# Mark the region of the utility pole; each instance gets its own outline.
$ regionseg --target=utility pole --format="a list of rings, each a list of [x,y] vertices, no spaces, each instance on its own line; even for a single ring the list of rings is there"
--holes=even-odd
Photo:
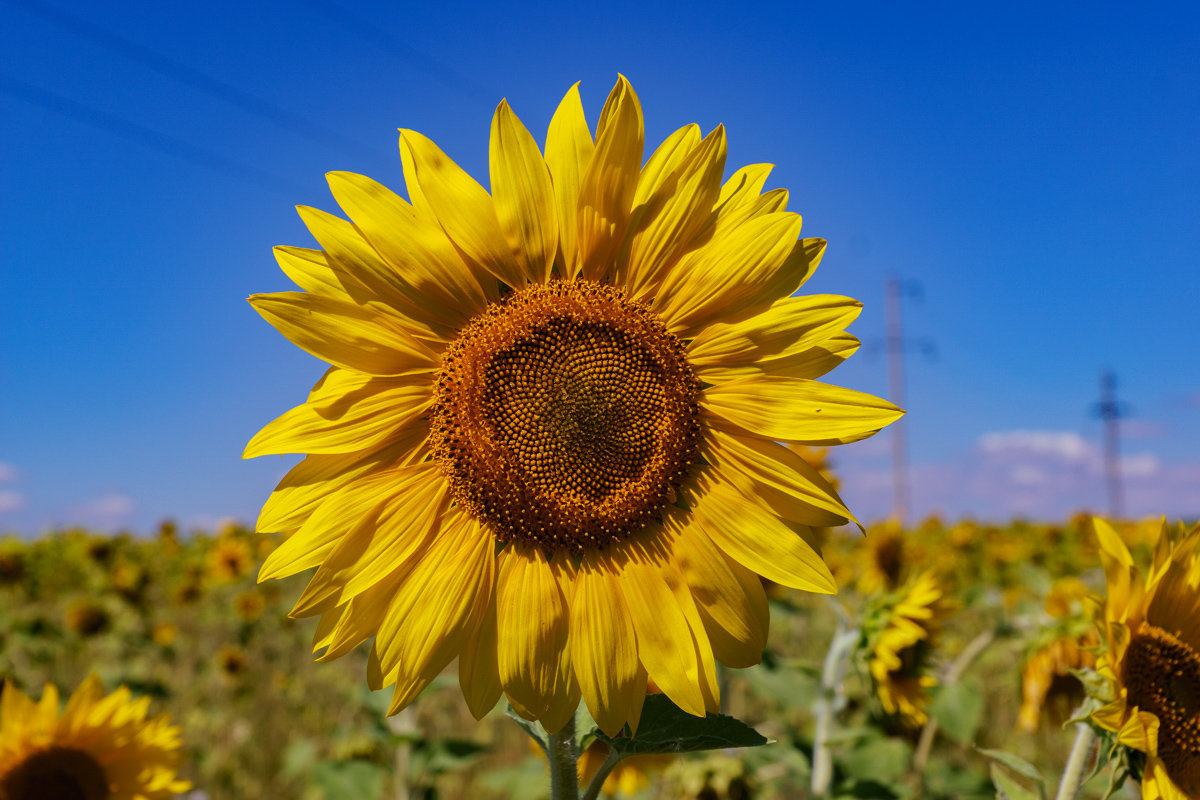
[[[1101,398],[1095,410],[1104,423],[1104,453],[1109,512],[1114,521],[1122,517],[1124,512],[1123,505],[1120,466],[1118,421],[1123,415],[1122,405],[1116,400],[1116,374],[1110,370],[1102,373],[1100,378]]]
[[[901,315],[901,281],[894,275],[888,275],[885,284],[885,315],[889,392],[890,401],[901,407],[905,407],[903,359],[904,345]],[[893,516],[902,524],[906,522],[909,506],[909,495],[905,427],[905,418],[901,417],[890,427],[893,467]]]

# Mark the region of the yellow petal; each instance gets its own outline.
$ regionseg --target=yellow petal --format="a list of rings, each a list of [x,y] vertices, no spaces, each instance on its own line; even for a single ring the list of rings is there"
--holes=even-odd
[[[362,516],[326,557],[290,613],[294,617],[310,616],[336,605],[344,604],[390,575],[398,568],[419,560],[430,539],[440,529],[448,498],[448,487],[438,468],[430,464],[419,464],[383,475],[376,485],[382,492],[382,502],[369,513]],[[386,492],[390,486],[402,487],[398,491]]]
[[[546,282],[549,278],[558,247],[558,223],[553,187],[547,166],[533,137],[512,111],[506,101],[501,101],[492,122],[490,150],[491,187],[500,228],[514,258],[529,281]]]
[[[455,330],[495,299],[495,291],[489,292],[471,268],[466,264],[433,218],[425,219],[408,203],[385,187],[365,176],[348,172],[331,172],[326,175],[331,191],[338,203],[386,262],[371,278],[370,286],[390,287],[407,299],[403,310],[434,322],[441,320]],[[487,284],[494,283],[488,275]]]
[[[546,135],[545,160],[551,174],[559,226],[559,243],[565,269],[565,278],[574,277],[579,269],[579,200],[582,181],[592,159],[595,147],[584,115],[577,82],[565,95],[552,118]]]
[[[503,692],[498,671],[496,610],[494,600],[481,616],[477,635],[465,638],[459,660],[459,679],[462,692],[468,708],[477,720],[482,719],[496,704]]]
[[[759,198],[763,187],[773,168],[772,164],[751,164],[738,169],[723,185],[717,200],[715,212],[719,215],[726,215],[735,209],[750,205]]]
[[[258,313],[297,346],[328,363],[358,372],[382,376],[410,374],[435,370],[439,363],[433,352],[407,331],[403,321],[375,306],[368,307],[323,296],[298,292],[252,295],[248,300]]]
[[[288,246],[276,246],[273,251],[277,261],[283,272],[303,290],[316,294],[323,294],[339,299],[345,300],[352,297],[359,299],[364,297],[365,288],[346,272],[333,267],[327,253],[321,250]]]
[[[664,183],[678,168],[702,140],[699,126],[691,123],[678,129],[664,140],[649,157],[641,170],[633,201],[634,210],[647,203],[653,196],[661,191]]]
[[[857,317],[862,308],[862,303],[851,298],[833,295],[813,295],[786,298],[773,304],[763,313],[737,323],[716,323],[705,328],[688,344],[688,361],[697,366],[712,364],[729,366],[787,357],[807,350],[841,331]]]
[[[308,456],[287,473],[265,503],[256,524],[256,530],[260,532],[280,532],[298,528],[328,495],[359,477],[409,462],[421,448],[428,434],[428,424],[418,423],[403,430],[393,441],[377,450],[345,454]]]
[[[614,737],[633,716],[632,708],[644,701],[646,682],[639,665],[637,641],[628,609],[615,576],[603,555],[595,550],[584,554],[576,579],[570,614],[572,666],[590,712],[602,731]]]
[[[264,562],[258,577],[259,581],[295,574],[320,564],[343,536],[362,523],[363,519],[394,494],[401,494],[409,487],[426,476],[423,472],[416,467],[385,470],[357,478],[327,495],[298,530],[271,553]]]
[[[842,363],[859,349],[860,343],[856,336],[846,333],[839,333],[831,336],[819,345],[785,357],[735,365],[700,365],[695,367],[697,376],[704,382],[715,385],[754,375],[770,375],[799,378],[818,379]]]
[[[607,276],[627,226],[642,161],[644,138],[642,111],[636,95],[624,76],[620,76],[604,106],[597,127],[595,150],[581,183],[578,201],[579,243],[583,279],[599,282]]]
[[[428,138],[414,131],[401,130],[402,149],[406,149],[412,161],[414,174],[409,180],[410,186],[415,180],[447,235],[467,256],[508,286],[516,288],[524,287],[526,280],[503,235],[492,198],[474,179],[446,155]]]
[[[714,478],[734,483],[733,476],[739,475],[785,494],[812,510],[806,514],[802,509],[791,507],[798,514],[787,517],[798,523],[820,527],[835,527],[856,520],[840,498],[836,490],[818,471],[796,453],[775,442],[727,432],[710,426],[704,433],[703,455],[716,469],[711,472]]]
[[[1102,557],[1106,557],[1122,567],[1129,568],[1134,566],[1134,562],[1128,548],[1120,537],[1108,522],[1098,517],[1092,517],[1092,525],[1100,547]]]
[[[430,382],[424,375],[420,381],[409,378],[375,378],[357,373],[342,371],[348,377],[337,401],[322,399],[297,406],[266,425],[247,445],[242,457],[250,458],[266,454],[300,453],[327,454],[351,453],[374,449],[393,442],[402,431],[424,413],[432,402]]]
[[[680,533],[677,540],[676,549],[684,576],[704,621],[704,625],[717,658],[728,666],[742,668],[757,664],[765,647],[769,623],[769,611],[766,596],[759,578],[736,562],[729,560],[702,531],[693,527]]]
[[[380,664],[388,678],[395,671],[396,685],[389,714],[395,713],[410,702],[459,654],[465,640],[476,632],[492,599],[495,571],[494,540],[488,531],[459,512],[444,526],[419,561],[414,564],[399,586],[378,635]]]
[[[813,445],[839,444],[866,438],[902,416],[904,412],[889,402],[867,394],[810,380],[771,376],[753,376],[706,389],[703,393],[700,406],[716,417],[762,438]]]
[[[727,150],[724,128],[719,126],[668,172],[660,176],[644,201],[635,205],[629,236],[628,262],[623,281],[630,296],[635,299],[652,296],[657,289],[662,277],[673,267],[683,254],[696,246],[696,235],[711,221],[713,205],[717,198]]]
[[[510,544],[500,552],[496,602],[498,637],[497,655],[500,680],[514,708],[526,718],[541,719],[549,712],[552,698],[562,680],[559,669],[562,657],[568,647],[569,611],[558,580],[539,548]]]
[[[767,579],[788,587],[820,593],[836,594],[836,584],[826,564],[805,540],[768,510],[749,501],[726,483],[705,478],[704,470],[699,470],[697,499],[691,510],[693,524],[709,537],[728,557]]]
[[[663,543],[661,529],[648,528],[610,551],[619,572],[619,581],[637,637],[639,657],[649,677],[675,704],[688,713],[703,717],[706,710],[706,698],[701,686],[700,664],[689,622],[663,572],[670,559],[669,548]]]
[[[740,319],[761,310],[754,306],[765,292],[775,291],[769,302],[788,296],[800,282],[783,279],[789,276],[785,269],[796,245],[802,222],[798,214],[780,213],[762,216],[730,229],[682,258],[667,275],[652,305],[673,332],[686,338],[705,325],[718,320],[729,321],[735,312]]]

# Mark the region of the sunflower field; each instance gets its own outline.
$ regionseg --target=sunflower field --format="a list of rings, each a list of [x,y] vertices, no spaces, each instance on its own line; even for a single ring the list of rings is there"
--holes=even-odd
[[[321,249],[277,245],[274,256],[297,290],[253,294],[248,302],[278,333],[325,365],[305,398],[251,436],[242,456],[302,455],[266,499],[254,527],[182,532],[167,522],[150,538],[72,530],[0,542],[0,800],[157,800],[190,793],[198,799],[550,798],[1043,798],[1110,797],[1126,791],[1175,800],[1200,794],[1200,527],[1079,517],[1060,524],[860,523],[840,497],[827,450],[874,436],[906,413],[891,401],[823,381],[860,346],[847,329],[863,308],[853,297],[799,293],[824,258],[825,239],[805,236],[786,189],[764,190],[770,164],[728,169],[726,129],[687,124],[649,148],[638,94],[620,76],[592,130],[575,85],[562,97],[541,146],[505,100],[495,109],[488,141],[490,192],[420,132],[400,130],[400,159],[407,199],[362,174],[334,171],[325,176],[344,217],[301,205],[300,216]]]
[[[772,622],[761,666],[721,670],[722,710],[766,738],[743,742],[748,731],[730,730],[728,742],[683,742],[682,754],[634,755],[621,762],[604,783],[604,796],[635,798],[797,798],[801,797],[974,798],[1052,796],[1073,748],[1072,719],[1100,687],[1097,605],[1106,588],[1101,547],[1089,521],[1082,517],[1053,526],[1016,522],[1002,526],[928,519],[912,529],[880,523],[863,536],[853,529],[822,530],[819,545],[842,589],[836,597],[819,596],[768,584]],[[256,583],[257,566],[278,541],[239,527],[181,535],[167,522],[154,537],[108,536],[81,530],[57,530],[35,541],[0,539],[0,669],[7,686],[37,699],[46,684],[73,688],[94,674],[108,691],[123,685],[179,727],[178,776],[203,798],[465,798],[548,797],[545,759],[504,713],[503,703],[477,724],[464,704],[451,668],[408,709],[388,718],[389,692],[369,692],[362,680],[367,658],[361,649],[329,663],[314,663],[310,653],[315,624],[287,616],[303,581]],[[1094,747],[1080,797],[1104,797],[1123,776],[1141,777],[1145,758],[1113,758]],[[1162,531],[1160,520],[1115,524],[1115,532],[1137,564],[1150,565]],[[596,735],[584,737],[580,779],[596,773],[609,745]],[[1106,752],[1116,745],[1115,733],[1100,740]],[[10,753],[0,741],[0,775]],[[814,769],[828,773],[814,793]],[[1135,796],[1134,781],[1116,796]]]

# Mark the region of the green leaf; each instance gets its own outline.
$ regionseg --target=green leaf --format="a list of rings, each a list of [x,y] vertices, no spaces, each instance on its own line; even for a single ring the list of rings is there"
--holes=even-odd
[[[362,761],[351,761],[347,762],[323,762],[314,766],[312,776],[313,783],[321,792],[326,800],[376,800],[381,797],[386,772],[381,767]]]
[[[837,759],[839,765],[847,775],[859,779],[869,778],[874,781],[883,782],[897,782],[908,770],[912,755],[911,749],[906,742],[898,739],[888,739],[880,737],[867,740],[847,752]]]
[[[312,765],[316,757],[316,745],[309,739],[297,739],[289,744],[284,753],[282,765],[282,773],[286,776],[292,778],[297,777],[307,772]]]
[[[838,787],[835,797],[839,800],[897,800],[901,797],[894,788],[875,780],[859,780],[855,779],[842,784]]]
[[[1045,785],[1045,779],[1033,764],[1011,753],[1000,750],[977,748],[978,753],[1007,767],[1017,773],[1043,786]]]
[[[930,714],[949,737],[959,743],[964,745],[972,743],[980,725],[984,709],[984,699],[980,686],[971,680],[959,683],[944,685],[937,689],[929,710]]]
[[[663,694],[654,694],[646,697],[637,735],[631,738],[627,732],[615,738],[608,737],[598,730],[593,733],[619,752],[628,755],[681,753],[715,749],[754,747],[767,744],[768,740],[748,725],[732,717],[711,713],[703,718],[690,715],[677,707]]]
[[[994,762],[990,767],[991,776],[997,791],[997,800],[1044,800],[1044,794],[1043,790],[1035,791],[1025,788],[1012,778]]]
[[[427,740],[421,754],[426,760],[424,768],[427,773],[434,776],[464,768],[470,765],[482,754],[487,751],[487,747],[471,741],[459,739],[443,739],[439,740]]]

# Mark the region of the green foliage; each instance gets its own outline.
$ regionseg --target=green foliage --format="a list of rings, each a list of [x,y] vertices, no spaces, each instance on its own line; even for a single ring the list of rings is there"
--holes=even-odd
[[[967,680],[934,688],[929,714],[936,720],[944,733],[959,744],[968,745],[974,742],[985,712],[985,699],[982,688],[976,681]]]
[[[669,754],[733,748],[755,747],[767,744],[768,740],[748,725],[730,716],[711,713],[702,718],[686,713],[673,704],[664,694],[647,695],[636,736],[630,736],[628,726],[622,735],[610,738],[597,729],[593,735],[620,753],[630,755]]]

